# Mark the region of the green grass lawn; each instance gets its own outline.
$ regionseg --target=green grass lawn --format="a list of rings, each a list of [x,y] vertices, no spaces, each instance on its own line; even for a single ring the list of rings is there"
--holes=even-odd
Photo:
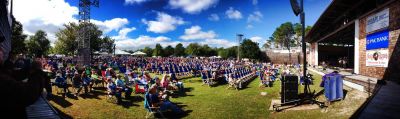
[[[270,104],[272,99],[279,99],[280,95],[280,81],[275,81],[273,88],[265,87],[259,88],[259,78],[254,79],[245,89],[240,90],[228,89],[226,84],[214,87],[202,86],[200,78],[191,78],[189,79],[184,79],[184,85],[187,90],[187,96],[169,99],[188,112],[188,114],[182,118],[210,118],[214,119],[225,118],[236,118],[240,119],[249,118],[316,118],[348,118],[365,100],[364,94],[360,92],[346,88],[347,92],[345,100],[332,103],[328,108],[322,109],[311,110],[274,112],[269,110]],[[57,95],[53,100],[49,101],[60,113],[63,117],[84,118],[145,118],[146,112],[143,106],[143,94],[133,94],[134,98],[130,100],[124,100],[123,105],[118,105],[105,101],[105,90],[99,90],[90,95],[77,98],[78,99],[70,98],[63,99]],[[318,91],[323,89],[314,84],[311,89]],[[316,82],[320,83],[321,76],[315,75]],[[266,96],[259,95],[262,92],[267,92]],[[322,95],[319,99],[323,100]]]

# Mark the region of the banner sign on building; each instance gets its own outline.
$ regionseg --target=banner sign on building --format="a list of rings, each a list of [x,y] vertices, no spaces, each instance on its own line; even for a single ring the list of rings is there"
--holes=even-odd
[[[386,9],[380,12],[370,16],[367,19],[366,28],[366,32],[369,33],[379,29],[385,28],[389,26],[389,8]]]
[[[380,49],[378,50],[367,50],[366,53],[366,66],[377,67],[386,67],[388,66],[389,54],[388,49]]]
[[[369,50],[383,48],[388,48],[389,42],[389,30],[385,30],[371,34],[367,35],[366,40],[366,50]]]

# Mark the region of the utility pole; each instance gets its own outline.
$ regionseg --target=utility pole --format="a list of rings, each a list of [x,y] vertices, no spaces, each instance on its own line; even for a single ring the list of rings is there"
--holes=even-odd
[[[88,0],[79,0],[79,25],[83,25],[81,26],[78,32],[78,64],[82,66],[85,65],[90,65],[91,61],[91,55],[90,57],[91,52],[90,45],[90,29],[88,25],[89,25],[90,21],[90,6],[100,7],[99,6],[99,0],[92,0],[94,1]]]
[[[238,45],[237,50],[237,60],[240,61],[240,45],[242,44],[240,44],[242,40],[243,34],[237,34]]]

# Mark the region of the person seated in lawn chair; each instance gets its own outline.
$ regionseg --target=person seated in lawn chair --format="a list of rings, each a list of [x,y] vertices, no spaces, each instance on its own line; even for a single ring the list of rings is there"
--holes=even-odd
[[[206,71],[207,73],[208,81],[207,81],[211,86],[214,82],[214,80],[216,80],[214,75],[213,74],[215,73],[212,73],[211,69]]]
[[[171,110],[173,113],[178,114],[182,114],[184,111],[174,104],[168,100],[165,100],[162,95],[163,95],[163,93],[162,91],[158,92],[157,90],[157,86],[156,85],[152,85],[149,89],[148,93],[145,94],[145,100],[147,100],[143,103],[145,103],[145,107],[147,109],[149,109],[153,107],[157,107],[160,109],[158,110],[164,111]],[[146,104],[146,103],[150,103],[148,104]]]
[[[171,88],[169,84],[170,84],[169,77],[168,75],[164,74],[160,82],[160,87],[164,89],[165,90],[170,90]]]
[[[70,66],[67,66],[65,70],[65,72],[66,78],[65,76],[66,80],[67,80],[71,82],[72,82],[72,78],[74,75],[72,71]]]
[[[68,88],[67,84],[67,80],[63,77],[62,78],[61,72],[58,72],[56,75],[55,81],[55,85],[56,85],[58,89],[62,89],[63,90],[62,95],[63,93],[63,97],[65,97],[65,95],[67,92],[67,88]]]
[[[90,78],[92,79],[93,83],[93,85],[96,85],[94,86],[99,87],[99,84],[102,84],[102,87],[104,87],[104,82],[99,76],[96,71],[97,70],[92,69],[92,74],[91,72]]]
[[[160,75],[164,73],[163,66],[162,65],[158,65],[158,67],[157,74]]]
[[[111,72],[112,68],[107,68],[105,72],[105,77],[108,78],[112,77],[112,70]]]
[[[179,81],[179,79],[175,78],[174,79],[171,73],[170,78],[170,80],[173,86],[176,86],[179,92],[179,94],[184,94],[185,93],[184,88],[183,82]]]
[[[77,71],[76,70],[72,79],[73,81],[73,86],[75,93],[74,91],[76,97],[77,96],[78,96],[82,88],[83,83],[83,79],[82,81],[81,77]]]
[[[236,89],[238,89],[236,82],[236,79],[235,79],[233,74],[228,74],[230,75],[227,75],[228,80],[228,84],[229,84],[228,88],[232,87]]]
[[[235,71],[234,77],[235,75],[235,80],[236,82],[235,83],[236,87],[241,88],[242,88],[242,85],[243,81],[242,76],[241,78],[238,72],[238,71]]]
[[[201,72],[201,76],[203,83],[202,85],[206,84],[209,85],[208,78],[206,72],[208,71],[199,71]]]
[[[126,86],[126,85],[124,81],[121,79],[125,78],[121,75],[118,75],[116,80],[115,81],[115,86],[116,84],[117,88],[121,90],[121,92],[124,92],[125,93],[125,97],[126,99],[129,98],[133,90],[131,89],[133,88],[127,87]]]
[[[117,99],[117,104],[120,104],[122,102],[121,93],[121,89],[117,87],[117,85],[115,84],[111,78],[107,78],[106,81],[107,79],[107,93],[109,97],[115,96]]]
[[[87,93],[92,91],[93,89],[92,90],[93,84],[92,79],[89,77],[88,76],[86,72],[82,72],[81,77],[83,81],[83,85],[85,94],[87,94]]]

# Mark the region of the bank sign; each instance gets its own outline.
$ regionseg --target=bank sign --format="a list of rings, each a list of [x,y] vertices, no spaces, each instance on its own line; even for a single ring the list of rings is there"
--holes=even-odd
[[[389,42],[389,30],[385,30],[371,34],[367,35],[366,42],[366,50],[369,50],[383,48],[388,48]]]
[[[379,29],[385,28],[389,26],[389,8],[386,9],[381,11],[375,14],[368,17],[367,19],[366,28],[366,32],[369,33]]]

